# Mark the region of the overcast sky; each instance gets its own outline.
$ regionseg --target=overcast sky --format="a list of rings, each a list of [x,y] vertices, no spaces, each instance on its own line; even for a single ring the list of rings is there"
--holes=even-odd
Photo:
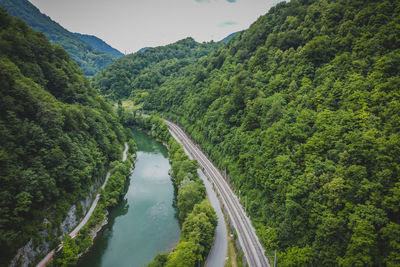
[[[29,0],[44,13],[69,31],[94,35],[102,39],[112,46],[124,53],[135,52],[144,47],[151,47],[169,44],[187,37],[193,37],[197,42],[219,41],[231,33],[246,29],[260,16],[265,14],[271,6],[282,0]]]

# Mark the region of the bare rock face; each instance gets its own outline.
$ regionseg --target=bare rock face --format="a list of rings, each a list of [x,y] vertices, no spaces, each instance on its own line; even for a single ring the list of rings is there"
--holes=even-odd
[[[33,242],[32,238],[26,245],[19,249],[16,255],[13,259],[10,264],[11,267],[18,266],[24,267],[28,267],[30,263],[32,263],[36,258],[39,255],[47,253],[49,250],[50,242],[46,242],[41,244],[35,248]],[[47,235],[47,231],[41,231],[42,236],[43,234]]]
[[[19,249],[16,255],[11,262],[10,266],[14,267],[15,266],[19,266],[26,267],[28,266],[30,261],[36,257],[36,254],[33,248],[33,243],[32,238],[26,245]]]
[[[66,217],[60,226],[61,230],[61,236],[59,236],[60,239],[65,235],[70,232],[77,223],[76,212],[76,205],[72,205],[69,211],[68,212]]]
[[[18,266],[27,267],[31,264],[36,261],[37,256],[44,255],[49,252],[50,242],[46,242],[42,243],[35,247],[32,238],[25,246],[20,248],[10,264],[11,267]],[[68,212],[66,217],[63,221],[60,226],[61,232],[59,237],[60,241],[64,235],[69,233],[72,229],[77,223],[76,212],[76,205],[72,205]],[[48,234],[48,230],[39,231],[45,241]],[[44,219],[45,224],[49,223],[48,219]]]
[[[83,210],[83,215],[87,214],[86,213],[89,209],[93,200],[95,197],[95,190],[94,186],[91,186],[91,192],[87,198],[83,200],[80,201],[81,206],[82,204]]]
[[[50,246],[50,242],[46,241],[35,247],[34,242],[33,244],[33,239],[30,239],[26,244],[26,245],[20,248],[10,264],[10,266],[21,266],[26,267],[33,262],[34,262],[37,256],[40,255],[46,254],[49,250]],[[45,241],[48,234],[48,231],[49,230],[45,229],[41,231],[40,230],[40,234],[43,238]],[[43,222],[46,225],[50,223],[48,219],[45,218]]]

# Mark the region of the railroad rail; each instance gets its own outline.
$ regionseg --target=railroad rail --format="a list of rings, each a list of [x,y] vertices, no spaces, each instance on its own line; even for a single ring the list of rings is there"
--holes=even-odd
[[[227,211],[233,225],[238,235],[239,242],[244,252],[248,265],[251,266],[270,267],[263,248],[260,243],[250,220],[245,213],[237,197],[233,192],[219,170],[211,162],[182,129],[170,121],[166,120],[165,121],[172,134],[179,138],[186,150],[196,159],[206,175],[214,185],[217,192],[220,196],[221,201]]]

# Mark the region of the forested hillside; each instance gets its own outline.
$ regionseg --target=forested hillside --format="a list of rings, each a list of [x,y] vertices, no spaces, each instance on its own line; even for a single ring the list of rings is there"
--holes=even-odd
[[[168,79],[178,74],[182,68],[195,62],[202,57],[222,46],[222,43],[215,43],[213,42],[200,44],[196,42],[191,38],[186,38],[173,44],[162,47],[148,48],[137,53],[129,55],[119,59],[104,71],[95,76],[92,81],[93,86],[99,89],[107,98],[115,100],[131,96],[140,101],[151,92],[156,92],[160,86]]]
[[[144,76],[142,67],[132,68],[122,75],[102,82],[101,91],[115,90],[115,96],[137,96],[136,92],[142,92],[145,109],[160,111],[181,123],[192,136],[229,175],[236,190],[241,190],[242,199],[247,196],[247,206],[259,237],[268,252],[277,249],[279,266],[313,265],[318,266],[398,266],[400,259],[400,94],[400,1],[354,0],[294,0],[280,3],[259,19],[247,30],[238,34],[227,45],[170,75],[164,80],[151,80],[155,75]],[[125,59],[127,65],[137,65],[139,54]],[[131,82],[143,80],[151,83],[143,86]],[[99,76],[104,77],[116,66],[112,66]],[[165,67],[156,73],[175,70]],[[147,97],[145,88],[154,88]]]
[[[23,20],[35,30],[43,32],[52,43],[60,45],[69,53],[73,61],[75,61],[83,71],[84,74],[88,76],[92,76],[106,67],[115,61],[117,57],[110,53],[106,53],[92,46],[65,29],[46,15],[41,13],[38,9],[27,0],[0,0],[0,6],[5,7],[10,14]]]
[[[35,247],[45,240],[53,242],[50,246],[58,244],[57,237],[61,235],[59,226],[72,204],[87,197],[90,187],[104,179],[109,161],[119,159],[125,136],[123,130],[111,108],[93,89],[77,65],[71,61],[66,51],[59,46],[50,44],[43,34],[32,30],[22,20],[16,19],[6,13],[5,9],[0,7],[0,167],[0,266],[7,265],[18,249],[32,239]]]

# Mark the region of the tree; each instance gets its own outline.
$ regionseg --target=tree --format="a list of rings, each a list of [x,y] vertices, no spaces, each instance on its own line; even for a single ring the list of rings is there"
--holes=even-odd
[[[329,36],[324,35],[326,36],[319,36],[315,37],[309,42],[304,46],[303,51],[304,56],[316,65],[319,65],[323,63],[328,62],[331,58],[333,56],[334,52],[331,46],[331,42]]]
[[[203,186],[202,188],[199,183],[195,182],[193,182],[185,185],[179,189],[178,196],[177,195],[179,214],[179,218],[181,222],[183,222],[188,214],[191,212],[195,204],[200,203],[202,199],[204,199],[205,195],[205,191]]]
[[[155,258],[146,266],[151,267],[161,267],[165,266],[168,260],[168,255],[166,254],[157,254]]]
[[[185,220],[182,226],[182,235],[185,240],[193,240],[200,245],[200,250],[198,253],[206,257],[205,252],[208,252],[212,246],[214,237],[214,231],[215,225],[214,227],[205,213],[201,213],[197,214],[191,213]]]
[[[365,220],[359,220],[354,228],[354,232],[351,237],[350,242],[347,248],[346,255],[338,261],[341,266],[373,266],[373,255],[376,254],[376,241],[377,235],[373,226],[371,223]]]
[[[189,241],[185,242],[180,242],[173,252],[169,254],[168,259],[168,260],[165,266],[168,267],[180,267],[195,266],[195,265],[199,259],[195,252],[197,247],[195,243],[192,241]]]
[[[74,240],[68,235],[69,234],[65,235],[62,242],[63,246],[62,251],[61,250],[62,255],[58,260],[57,258],[57,263],[61,265],[63,267],[71,266],[75,266],[77,263],[78,259],[77,254],[78,256],[79,249]]]
[[[301,248],[294,246],[289,248],[283,253],[279,254],[278,259],[279,265],[284,267],[289,266],[309,266],[312,262],[312,253],[311,248],[307,246],[302,248]]]

